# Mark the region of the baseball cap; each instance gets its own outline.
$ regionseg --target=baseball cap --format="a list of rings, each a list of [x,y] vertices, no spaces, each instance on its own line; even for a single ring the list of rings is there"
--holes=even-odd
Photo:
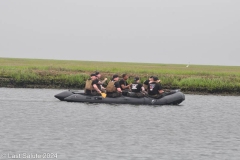
[[[134,81],[138,81],[139,79],[139,77],[135,77],[134,80]]]
[[[96,76],[96,74],[92,74],[89,76],[93,77],[91,76]]]

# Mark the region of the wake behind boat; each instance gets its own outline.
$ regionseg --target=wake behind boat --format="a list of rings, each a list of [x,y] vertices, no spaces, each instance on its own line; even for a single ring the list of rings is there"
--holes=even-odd
[[[175,91],[175,93],[162,97],[164,98],[157,99],[151,98],[147,96],[145,97],[139,98],[124,96],[114,98],[108,97],[104,98],[101,96],[97,96],[87,95],[82,91],[78,91],[68,90],[55,95],[55,97],[62,101],[73,102],[80,102],[95,103],[99,103],[118,104],[132,104],[151,105],[177,105],[184,101],[185,100],[185,96],[182,92],[178,91]]]

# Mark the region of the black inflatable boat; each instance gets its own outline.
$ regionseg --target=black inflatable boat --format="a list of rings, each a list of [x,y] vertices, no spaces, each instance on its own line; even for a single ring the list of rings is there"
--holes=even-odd
[[[81,102],[96,103],[100,103],[119,104],[137,104],[156,105],[177,105],[181,103],[181,102],[185,100],[185,96],[182,92],[178,91],[174,91],[176,92],[159,99],[156,99],[148,97],[138,98],[123,96],[115,98],[112,98],[108,97],[104,98],[101,96],[90,96],[83,93],[83,91],[74,91],[68,90],[70,91],[65,91],[54,96],[57,98],[62,101],[73,102]]]

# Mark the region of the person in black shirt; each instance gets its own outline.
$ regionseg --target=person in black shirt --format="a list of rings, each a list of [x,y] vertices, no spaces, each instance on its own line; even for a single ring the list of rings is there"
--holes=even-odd
[[[142,91],[144,91],[144,87],[143,86],[140,82],[140,78],[139,77],[135,77],[134,80],[134,81],[130,86],[132,92],[138,93]]]
[[[146,91],[147,91],[149,83],[153,81],[153,76],[150,76],[149,79],[144,81],[143,86],[145,90]]]
[[[102,92],[103,91],[106,89],[102,86],[106,81],[108,79],[106,78],[102,81],[100,81],[101,76],[100,72],[95,72],[97,84],[99,88],[100,86]]]
[[[123,95],[127,95],[127,91],[128,92],[130,88],[130,84],[127,83],[128,75],[127,74],[123,74],[122,77],[122,78],[119,83],[122,91],[123,91]]]
[[[113,75],[113,78],[112,79],[108,84],[106,88],[107,96],[110,97],[118,97],[122,95],[122,91],[119,83],[119,79],[118,75]]]
[[[96,77],[96,79],[92,81],[92,85],[94,89],[92,93],[92,95],[101,95],[102,90],[101,92],[101,85],[97,82],[99,81]]]
[[[130,86],[131,92],[127,92],[129,93],[127,95],[131,97],[144,97],[145,90],[143,86],[140,82],[140,78],[139,77],[135,77],[134,80],[134,81]]]
[[[143,86],[146,92],[148,89],[148,87],[149,83],[153,82],[153,77],[155,76],[150,76],[148,80],[144,81]],[[157,78],[159,80],[156,81],[157,83],[162,82]]]
[[[87,80],[85,88],[85,93],[89,95],[101,95],[101,87],[102,86],[98,85],[98,80],[97,82],[96,76],[95,74],[91,74],[91,78]]]
[[[156,98],[162,98],[164,96],[164,92],[162,87],[160,83],[159,84],[159,79],[157,77],[153,77],[153,81],[148,84],[148,93],[149,97]]]

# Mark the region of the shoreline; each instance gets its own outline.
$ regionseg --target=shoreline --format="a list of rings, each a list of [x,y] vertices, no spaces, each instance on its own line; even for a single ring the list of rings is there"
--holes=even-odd
[[[82,89],[85,85],[85,81],[89,78],[90,74],[98,71],[102,74],[102,79],[106,78],[111,79],[112,75],[117,74],[121,77],[122,73],[127,73],[129,76],[128,83],[131,83],[136,76],[140,78],[141,83],[142,83],[151,76],[158,76],[161,81],[161,83],[165,89],[180,89],[184,93],[207,95],[235,95],[240,96],[240,66],[222,66],[192,65],[186,68],[186,65],[174,64],[160,64],[119,62],[107,62],[85,61],[57,60],[20,59],[14,58],[0,58],[0,87],[13,88],[40,88],[63,89]]]
[[[0,88],[9,88],[13,89],[11,88],[22,89],[50,89],[67,90],[84,90],[84,88],[73,88],[75,87],[70,88],[66,88],[53,86],[41,85],[32,85],[18,86],[14,86],[10,84],[8,85],[4,85],[6,86],[0,85]],[[182,90],[181,88],[174,88],[176,89],[180,89],[184,94],[197,95],[203,95],[220,96],[240,96],[240,93],[235,93],[219,92],[211,93],[207,92],[193,91]],[[171,89],[163,89],[166,90],[166,91]],[[1,80],[0,83],[1,85]]]

